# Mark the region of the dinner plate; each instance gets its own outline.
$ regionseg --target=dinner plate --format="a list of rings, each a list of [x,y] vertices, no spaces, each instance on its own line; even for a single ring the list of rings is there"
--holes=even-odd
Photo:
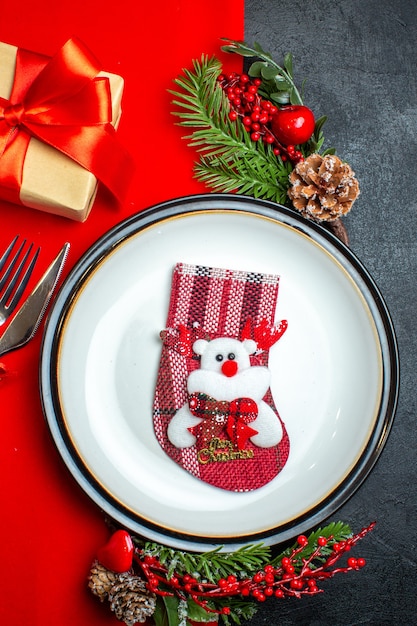
[[[258,540],[270,545],[285,541],[323,521],[345,503],[370,472],[383,447],[393,420],[398,395],[398,356],[394,330],[385,303],[369,273],[349,249],[325,229],[276,204],[246,197],[222,194],[204,194],[169,201],[140,212],[114,227],[91,247],[68,276],[57,297],[45,327],[41,357],[40,386],[45,415],[58,450],[79,485],[105,513],[133,532],[151,540],[185,550],[230,549]],[[269,355],[272,397],[287,429],[291,446],[288,460],[282,471],[265,486],[247,493],[234,493],[208,485],[179,467],[161,448],[153,431],[152,406],[161,350],[160,331],[165,328],[173,268],[178,262],[277,274],[281,277],[276,319],[288,319],[288,331]]]

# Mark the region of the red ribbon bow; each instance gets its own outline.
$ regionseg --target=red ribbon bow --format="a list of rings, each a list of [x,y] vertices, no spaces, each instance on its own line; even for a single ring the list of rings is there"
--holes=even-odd
[[[219,401],[209,395],[199,392],[190,394],[188,402],[191,413],[196,417],[204,419],[200,423],[188,429],[193,435],[197,437],[199,444],[206,445],[215,437],[219,436],[224,428],[231,441],[236,444],[239,450],[244,449],[249,438],[259,433],[247,424],[255,420],[258,414],[258,408],[256,402],[249,398],[237,398],[230,402],[226,401]]]
[[[127,152],[116,140],[115,130],[111,124],[111,98],[108,77],[97,77],[100,69],[97,61],[82,43],[71,38],[51,60],[20,48],[17,52],[14,82],[9,99],[0,98],[0,193],[4,199],[20,204],[19,191],[21,187],[25,155],[31,137],[35,137],[63,153],[93,174],[121,201],[124,196],[133,171],[133,163]]]

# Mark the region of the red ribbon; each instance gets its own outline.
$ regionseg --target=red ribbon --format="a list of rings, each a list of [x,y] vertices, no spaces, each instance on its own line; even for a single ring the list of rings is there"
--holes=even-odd
[[[122,202],[133,172],[133,162],[126,150],[117,142],[115,130],[111,124],[111,98],[108,77],[96,77],[101,69],[90,51],[78,40],[70,39],[52,59],[18,48],[13,88],[9,100],[0,97],[0,197],[21,205],[19,193],[22,184],[23,166],[28,145],[31,137],[35,137],[60,151],[89,171],[99,180]]]
[[[234,444],[236,444],[239,450],[244,449],[249,438],[259,433],[247,424],[255,420],[258,414],[258,408],[256,402],[249,398],[238,398],[230,402],[226,401],[219,401],[212,397],[200,392],[190,394],[188,401],[190,411],[195,417],[202,418],[202,422],[188,429],[193,435],[197,437],[199,444],[206,445],[215,437],[218,437],[223,429],[226,428],[227,435]]]

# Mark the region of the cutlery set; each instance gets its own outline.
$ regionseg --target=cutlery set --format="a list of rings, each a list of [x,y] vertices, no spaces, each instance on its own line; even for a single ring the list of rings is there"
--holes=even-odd
[[[0,338],[0,356],[23,346],[32,339],[37,330],[50,301],[60,276],[68,254],[70,243],[65,243],[57,256],[9,323],[5,331]],[[4,252],[0,259],[0,327],[12,316],[22,297],[26,287],[33,273],[40,251],[39,247],[34,251],[34,244],[29,244],[25,250],[26,240],[18,244],[19,236],[17,235],[12,241]]]

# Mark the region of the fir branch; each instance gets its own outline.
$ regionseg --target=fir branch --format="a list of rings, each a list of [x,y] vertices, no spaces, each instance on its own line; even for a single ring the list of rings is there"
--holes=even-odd
[[[220,157],[215,158],[203,158],[194,167],[196,178],[217,191],[226,192],[238,191],[241,195],[248,195],[258,198],[265,198],[281,204],[288,204],[287,192],[288,186],[288,173],[284,166],[280,168],[269,162],[262,163],[259,159],[255,158],[236,159],[232,162]]]
[[[184,76],[174,79],[175,84],[183,91],[170,91],[174,96],[173,104],[180,107],[181,111],[174,111],[173,115],[179,118],[179,125],[198,129],[184,138],[189,140],[189,145],[210,154],[214,147],[225,149],[229,148],[235,150],[242,147],[242,140],[249,148],[249,142],[245,141],[245,136],[241,129],[231,122],[228,116],[229,107],[227,97],[217,83],[217,79],[221,71],[221,63],[214,56],[210,59],[204,54],[199,62],[194,59],[193,64],[194,72],[184,69]]]
[[[233,552],[221,552],[220,548],[202,553],[195,553],[180,551],[155,543],[146,542],[143,548],[143,555],[157,556],[160,563],[168,570],[167,578],[169,578],[175,570],[178,574],[191,573],[194,577],[214,584],[221,578],[237,573],[243,578],[249,576],[263,567],[269,560],[271,555],[270,549],[262,544],[250,544],[242,547]]]
[[[240,120],[230,121],[229,116],[230,106],[226,95],[217,81],[221,71],[221,63],[215,58],[209,58],[203,54],[200,62],[193,60],[193,71],[184,70],[184,75],[174,81],[182,91],[170,91],[174,96],[173,104],[181,109],[173,113],[179,120],[179,125],[194,130],[185,137],[189,146],[196,148],[201,155],[194,169],[196,178],[216,191],[229,192],[237,191],[242,194],[273,200],[282,204],[287,203],[288,176],[292,168],[274,155],[270,146],[265,146],[261,143],[255,144],[251,139]]]

